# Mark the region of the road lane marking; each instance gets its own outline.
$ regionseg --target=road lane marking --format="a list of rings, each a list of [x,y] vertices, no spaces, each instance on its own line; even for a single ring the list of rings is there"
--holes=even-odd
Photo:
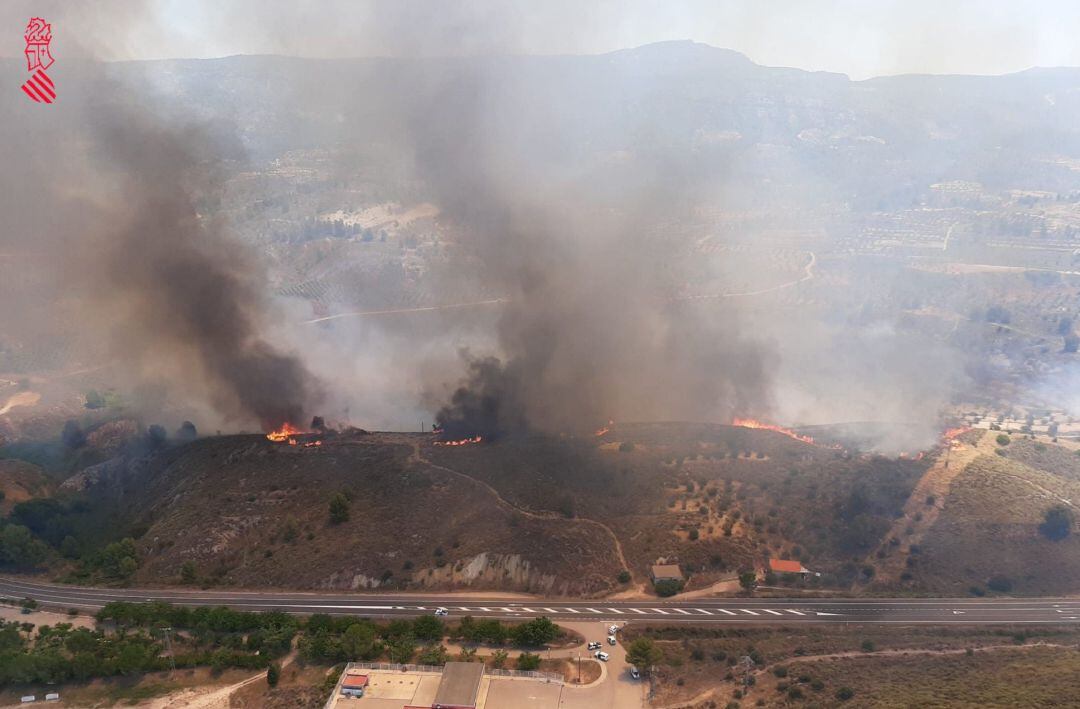
[[[577,614],[581,612],[572,607],[567,607],[569,608],[565,609],[571,613]]]
[[[761,609],[765,612],[774,615],[783,615],[780,612],[769,609]]]
[[[485,612],[491,612],[491,609],[487,607],[480,607],[479,610]]]
[[[586,608],[587,611],[597,614],[601,614],[599,613],[601,612],[594,608]]]
[[[664,615],[668,615],[669,613],[663,609],[655,608],[650,609],[654,611],[657,613]]]
[[[711,615],[713,614],[709,611],[704,609],[698,608],[697,608],[693,610],[695,610],[703,614],[712,616]]]
[[[503,607],[499,609],[501,610],[512,613],[517,612],[516,609],[509,607]]]
[[[544,610],[554,614],[560,612],[550,607],[546,607],[541,610]]]
[[[745,613],[752,615],[758,615],[758,613],[752,610],[747,609],[743,608],[745,609],[738,609]]]
[[[623,611],[613,608],[607,608],[607,610],[617,614],[623,614]]]
[[[533,609],[526,607],[521,606],[520,609],[522,611],[531,613],[536,612]]]
[[[805,613],[799,611],[794,609],[784,609],[784,610],[793,614],[801,616],[805,615]]]
[[[629,609],[631,610],[638,614],[647,614],[647,611],[637,608],[633,608]]]
[[[683,609],[679,608],[674,608],[673,610],[678,613],[686,615],[690,615],[692,614]]]
[[[716,609],[716,610],[722,613],[732,616],[733,616],[737,614],[733,612],[725,609],[720,608]]]

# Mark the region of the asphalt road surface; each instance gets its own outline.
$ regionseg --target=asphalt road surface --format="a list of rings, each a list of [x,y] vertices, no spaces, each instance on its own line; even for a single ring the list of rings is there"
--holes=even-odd
[[[581,601],[415,594],[411,595],[365,595],[321,592],[240,591],[151,589],[104,589],[47,584],[18,578],[0,577],[0,597],[16,600],[31,598],[47,606],[96,610],[111,601],[147,602],[159,601],[188,606],[227,606],[240,610],[258,611],[277,610],[298,614],[319,613],[376,617],[414,616],[432,613],[439,607],[448,609],[450,617],[471,616],[514,620],[543,615],[558,620],[592,620],[740,624],[783,623],[969,624],[1022,623],[1063,624],[1080,623],[1080,599],[893,599],[875,598],[851,599],[719,599],[620,601]]]

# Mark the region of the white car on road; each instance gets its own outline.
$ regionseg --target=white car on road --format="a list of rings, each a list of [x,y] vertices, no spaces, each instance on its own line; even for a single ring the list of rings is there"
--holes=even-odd
[[[434,612],[434,616],[448,616],[448,609],[444,607],[438,607]]]

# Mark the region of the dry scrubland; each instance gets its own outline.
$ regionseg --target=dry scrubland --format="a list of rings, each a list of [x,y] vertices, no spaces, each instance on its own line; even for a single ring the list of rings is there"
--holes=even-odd
[[[1003,627],[999,628],[855,627],[700,629],[655,626],[630,628],[624,643],[643,636],[653,638],[664,655],[652,679],[656,706],[723,707],[736,700],[740,706],[801,707],[1027,707],[1072,706],[1080,692],[1080,649],[1080,631],[1070,628]],[[738,664],[745,655],[754,658],[753,683],[741,697],[743,673]]]
[[[0,460],[0,508],[0,514],[8,514],[16,503],[52,493],[53,486],[48,478],[37,466],[18,460]]]
[[[1052,542],[1037,532],[1047,507],[1080,499],[1080,456],[1060,446],[1014,437],[1000,447],[985,433],[964,434],[965,446],[984,434],[975,458],[932,501],[914,490],[942,451],[915,460],[866,455],[805,443],[771,431],[705,424],[616,424],[604,436],[514,436],[481,445],[437,448],[431,435],[350,433],[327,435],[319,447],[288,446],[254,435],[212,437],[150,450],[136,447],[59,485],[27,461],[0,461],[0,480],[16,499],[53,494],[29,512],[15,508],[9,520],[28,527],[52,547],[50,565],[58,578],[89,583],[169,584],[388,590],[481,589],[588,597],[648,586],[648,566],[662,557],[680,565],[689,577],[688,590],[702,589],[773,557],[796,558],[822,576],[803,581],[769,578],[770,583],[796,588],[949,595],[974,593],[1059,594],[1080,590],[1080,550],[1076,535]],[[97,552],[124,536],[133,538],[137,566],[123,573]],[[113,447],[123,425],[117,421],[89,431],[83,455],[98,455],[96,440]],[[897,573],[871,575],[887,561]],[[340,519],[330,514],[330,501],[338,496]]]
[[[1058,504],[1075,511],[1074,501],[1080,500],[1080,457],[1063,447],[1013,436],[1005,446],[996,446],[996,454],[979,456],[954,480],[940,516],[909,563],[919,589],[938,594],[961,595],[986,591],[987,586],[1020,595],[1053,595],[1075,593],[1080,585],[1080,539],[1074,531],[1067,538],[1053,542],[1038,532],[1047,509]]]
[[[869,551],[897,516],[928,463],[921,461],[852,456],[838,450],[805,444],[774,432],[707,424],[619,424],[599,438],[567,440],[526,437],[505,440],[493,445],[424,451],[434,461],[485,481],[513,504],[532,511],[592,520],[608,527],[619,538],[626,561],[638,582],[647,579],[648,566],[662,556],[678,563],[692,575],[688,588],[701,588],[757,563],[765,555],[797,557],[824,573],[823,583],[842,583],[854,577],[858,568],[851,559]]]
[[[581,533],[571,525],[530,517],[499,505],[490,493],[472,482],[409,459],[415,452],[406,439],[358,434],[310,448],[274,444],[259,436],[238,436],[204,440],[165,454],[140,471],[105,478],[89,487],[90,494],[146,530],[138,542],[144,562],[132,581],[148,583],[179,580],[185,561],[193,564],[197,583],[311,588],[444,587],[467,584],[470,561],[487,575],[476,580],[477,586],[557,593],[590,593],[606,588],[619,569],[608,539]],[[335,523],[328,516],[328,500],[339,492],[347,498],[347,519]],[[494,569],[474,562],[486,553]]]

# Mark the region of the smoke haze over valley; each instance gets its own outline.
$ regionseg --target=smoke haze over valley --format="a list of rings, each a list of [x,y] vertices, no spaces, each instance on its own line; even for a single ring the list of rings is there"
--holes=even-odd
[[[174,423],[189,417],[223,429],[304,425],[313,413],[371,428],[411,429],[434,418],[455,435],[497,435],[524,428],[552,433],[589,431],[609,421],[728,421],[749,416],[798,426],[869,421],[901,424],[868,445],[890,453],[924,448],[964,403],[1064,406],[1057,383],[1075,381],[1073,361],[1062,357],[1058,321],[1075,315],[1067,304],[1036,314],[1039,298],[1065,297],[1072,279],[1080,139],[1073,120],[1080,72],[1039,69],[1001,77],[909,76],[853,81],[842,75],[763,67],[735,52],[689,42],[668,42],[592,56],[427,57],[422,49],[385,59],[294,59],[276,56],[139,62],[57,62],[65,103],[40,122],[18,94],[1,99],[5,151],[26,167],[5,174],[5,212],[15,216],[2,233],[4,308],[0,376],[52,376],[107,364],[98,385],[121,390],[145,417]],[[160,17],[148,12],[68,40],[76,55],[115,56],[117,37],[151,34]],[[985,314],[992,305],[1054,322],[1007,331]],[[486,46],[479,29],[459,34],[460,47]],[[57,8],[58,32],[66,17],[86,28],[86,15]],[[1032,281],[1035,273],[1056,274],[1054,283]],[[421,21],[406,5],[401,17]]]

